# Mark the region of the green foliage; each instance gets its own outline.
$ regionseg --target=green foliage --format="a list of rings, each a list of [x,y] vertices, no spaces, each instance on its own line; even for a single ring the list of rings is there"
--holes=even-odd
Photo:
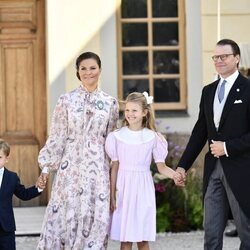
[[[190,170],[187,177],[186,186],[183,188],[175,186],[173,180],[165,178],[165,177],[158,173],[156,166],[152,163],[151,169],[155,186],[156,197],[157,213],[157,232],[165,232],[169,231],[174,232],[180,232],[201,229],[203,220],[202,193],[202,181],[200,176],[196,173],[196,169],[194,168]],[[175,169],[181,155],[185,147],[182,147],[170,142],[169,145],[169,152],[168,156],[166,160],[166,165]]]
[[[168,203],[165,203],[157,209],[157,213],[156,217],[157,223],[157,232],[165,232],[170,230],[170,225],[171,223],[169,217],[171,210],[170,212],[170,207]]]
[[[190,229],[202,229],[203,217],[202,194],[202,186],[201,179],[197,177],[192,173],[188,176],[188,178],[187,183],[185,189],[186,193],[187,205],[187,216],[190,227]]]

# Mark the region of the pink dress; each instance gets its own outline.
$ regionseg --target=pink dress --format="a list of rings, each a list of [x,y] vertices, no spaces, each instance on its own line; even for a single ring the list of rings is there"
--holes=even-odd
[[[117,202],[117,207],[113,214],[111,224],[110,235],[110,239],[126,242],[154,241],[156,234],[156,211],[155,192],[154,185],[150,169],[151,162],[153,157],[155,162],[164,162],[168,152],[167,149],[167,143],[162,135],[146,128],[139,131],[131,131],[128,127],[124,127],[109,134],[106,141],[105,148],[112,161],[119,161],[119,167],[116,186],[117,192],[116,198]]]

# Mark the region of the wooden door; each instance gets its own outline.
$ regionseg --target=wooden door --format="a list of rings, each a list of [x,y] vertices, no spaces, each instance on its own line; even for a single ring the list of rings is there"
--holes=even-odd
[[[44,145],[46,137],[47,116],[46,105],[45,46],[45,0],[0,0],[0,137],[6,140],[11,146],[11,150],[10,159],[7,167],[12,170],[18,173],[22,182],[26,186],[34,185],[40,172],[37,162],[38,153],[42,145]],[[46,203],[46,192],[41,196],[26,202],[21,201],[15,198],[13,202],[15,206],[38,206]]]

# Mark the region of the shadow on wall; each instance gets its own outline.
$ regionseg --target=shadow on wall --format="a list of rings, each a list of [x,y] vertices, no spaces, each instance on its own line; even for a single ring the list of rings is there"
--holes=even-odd
[[[68,61],[57,76],[48,86],[49,90],[49,109],[48,107],[50,117],[60,95],[64,93],[72,90],[78,87],[80,83],[76,76],[75,62],[77,57],[84,52],[91,51],[99,55],[101,59],[102,63],[102,70],[101,79],[103,79],[106,85],[101,87],[104,91],[114,96],[117,96],[117,86],[110,86],[113,82],[117,83],[117,61],[116,48],[113,48],[116,44],[116,37],[111,36],[107,31],[114,28],[115,29],[112,25],[115,14],[108,18],[92,36],[86,42],[82,41],[78,41],[79,44],[83,44],[81,49],[73,54],[71,58],[68,58]],[[112,74],[111,76],[109,68],[112,68]],[[111,50],[114,54],[110,54]],[[110,49],[110,45],[112,48]]]

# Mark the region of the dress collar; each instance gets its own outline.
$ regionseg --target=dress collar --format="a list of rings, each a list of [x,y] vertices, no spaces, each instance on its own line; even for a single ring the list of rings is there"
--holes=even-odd
[[[89,92],[86,87],[82,84],[80,84],[80,88],[86,93],[91,94],[89,95],[96,94],[100,91],[100,90],[98,86],[97,87],[93,92]]]
[[[155,137],[155,132],[149,129],[146,128],[136,131],[131,130],[126,126],[120,129],[116,130],[114,134],[117,139],[124,142],[128,144],[139,144],[146,143],[153,140]]]

